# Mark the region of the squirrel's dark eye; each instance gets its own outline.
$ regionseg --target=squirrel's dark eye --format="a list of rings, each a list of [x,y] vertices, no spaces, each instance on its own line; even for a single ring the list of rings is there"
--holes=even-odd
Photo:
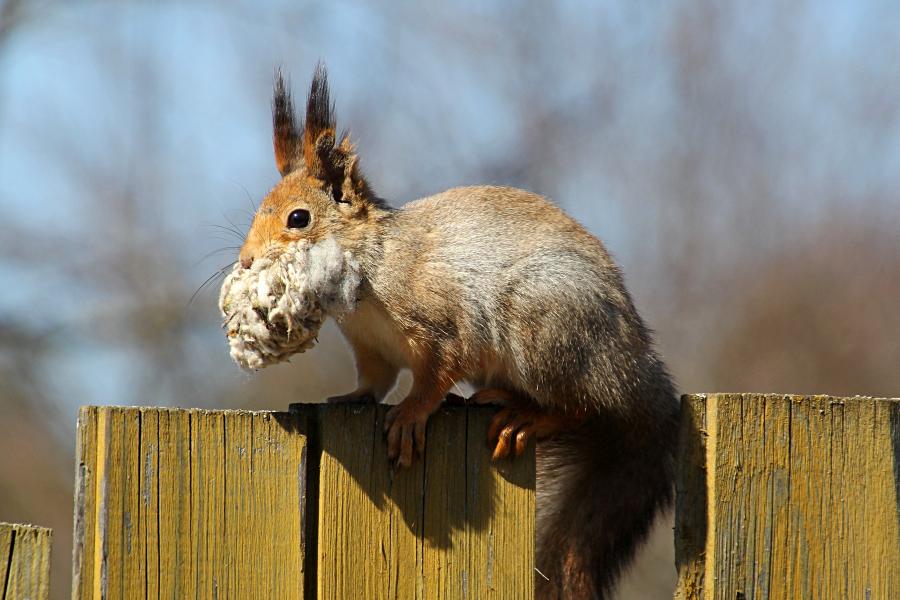
[[[290,213],[287,219],[287,227],[294,229],[304,228],[310,223],[310,214],[308,210],[302,209],[296,209]]]

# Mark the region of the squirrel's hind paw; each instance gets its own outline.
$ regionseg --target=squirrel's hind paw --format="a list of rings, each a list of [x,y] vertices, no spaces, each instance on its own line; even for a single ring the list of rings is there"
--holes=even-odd
[[[488,443],[495,445],[492,456],[493,460],[503,459],[513,454],[518,457],[524,453],[532,439],[543,439],[562,431],[570,430],[578,425],[578,420],[570,415],[548,413],[537,408],[528,406],[517,405],[501,409],[493,418],[488,433]]]
[[[510,391],[500,388],[488,388],[479,390],[467,399],[469,404],[477,404],[481,405],[492,404],[501,405],[518,404],[522,402],[520,398]]]

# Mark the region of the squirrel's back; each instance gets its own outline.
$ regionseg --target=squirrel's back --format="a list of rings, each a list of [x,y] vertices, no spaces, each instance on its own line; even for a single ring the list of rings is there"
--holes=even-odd
[[[391,216],[394,222],[386,227],[381,275],[373,279],[393,302],[408,306],[410,320],[423,319],[439,334],[445,331],[464,345],[460,352],[498,351],[505,359],[505,373],[470,373],[482,384],[512,384],[539,403],[556,406],[565,401],[570,409],[594,409],[603,402],[608,409],[629,412],[641,408],[639,404],[621,402],[632,397],[639,378],[656,379],[661,375],[648,333],[634,307],[618,269],[601,242],[555,205],[538,195],[508,187],[479,186],[457,188],[409,203]],[[510,377],[510,381],[490,381],[492,375]],[[625,363],[633,367],[625,370],[616,366]]]
[[[603,245],[580,225],[556,206],[539,195],[511,187],[484,186],[454,188],[438,194],[410,202],[395,213],[398,226],[392,229],[401,236],[403,245],[414,244],[429,252],[429,258],[445,261],[456,269],[478,272],[478,276],[503,276],[517,261],[527,257],[567,251],[582,252],[585,260],[606,268],[613,266]]]

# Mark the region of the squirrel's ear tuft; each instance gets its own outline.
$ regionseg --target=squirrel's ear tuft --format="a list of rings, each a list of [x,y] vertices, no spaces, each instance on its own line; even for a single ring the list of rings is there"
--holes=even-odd
[[[357,157],[348,135],[344,134],[338,144],[336,136],[336,125],[334,113],[334,106],[330,98],[326,68],[319,62],[314,73],[308,98],[303,134],[303,160],[308,174],[324,182],[335,201],[349,203],[371,200],[372,195],[367,183],[357,167]]]
[[[273,120],[273,142],[276,166],[283,177],[302,166],[303,154],[303,140],[301,136],[301,129],[298,125],[290,92],[286,88],[280,69],[275,72],[275,79],[272,108]]]
[[[303,136],[303,155],[305,163],[310,175],[326,181],[330,179],[331,166],[329,159],[335,143],[335,121],[333,104],[331,103],[326,70],[322,63],[318,63],[315,70],[307,100],[306,115]]]

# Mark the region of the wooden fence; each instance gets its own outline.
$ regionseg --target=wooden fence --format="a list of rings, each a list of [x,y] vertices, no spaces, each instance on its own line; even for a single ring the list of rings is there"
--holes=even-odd
[[[447,407],[430,421],[425,458],[408,471],[390,468],[381,431],[386,407],[306,405],[285,413],[134,408],[83,408],[79,414],[73,598],[532,598],[534,573],[534,455],[492,465],[485,440],[490,408]],[[685,396],[676,493],[675,551],[679,578],[676,599],[844,598],[874,600],[900,598],[900,400],[734,394]],[[0,525],[0,599],[47,598],[50,530]]]
[[[34,526],[0,523],[0,600],[46,600],[49,595],[49,575],[52,532],[48,529]]]
[[[354,405],[298,405],[290,413],[95,407],[82,408],[78,421],[76,507],[73,598],[477,598],[532,598],[534,558],[534,454],[492,466],[486,439],[490,408],[446,407],[430,420],[425,457],[408,470],[391,469],[381,429],[386,407]]]
[[[900,400],[736,394],[686,396],[683,401],[682,438],[676,506],[676,561],[680,577],[676,598],[764,599],[900,599]]]

